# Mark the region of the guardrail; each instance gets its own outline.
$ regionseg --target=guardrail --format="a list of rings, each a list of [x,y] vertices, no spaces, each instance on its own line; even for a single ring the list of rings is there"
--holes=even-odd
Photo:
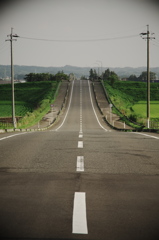
[[[13,124],[9,122],[3,121],[5,120],[0,120],[0,128],[5,129],[5,128],[9,128],[13,127]]]
[[[150,124],[150,128],[157,129],[159,129],[159,122],[154,120],[152,122],[152,120],[148,123]],[[145,126],[147,122],[146,118],[144,122],[145,122]]]

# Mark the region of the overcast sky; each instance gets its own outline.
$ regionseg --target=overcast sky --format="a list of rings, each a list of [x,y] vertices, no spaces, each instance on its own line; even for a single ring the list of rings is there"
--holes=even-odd
[[[70,65],[84,67],[91,67],[101,65],[104,67],[137,67],[146,66],[146,50],[147,48],[146,41],[141,38],[139,34],[147,31],[147,24],[149,24],[150,32],[156,34],[151,36],[157,38],[150,41],[150,67],[159,67],[159,6],[158,1],[148,0],[26,0],[0,0],[0,64],[5,65],[10,65],[10,42],[6,40],[11,31],[12,26],[14,29],[14,34],[21,36],[13,43],[14,53],[14,64],[23,65],[48,66],[61,66]]]

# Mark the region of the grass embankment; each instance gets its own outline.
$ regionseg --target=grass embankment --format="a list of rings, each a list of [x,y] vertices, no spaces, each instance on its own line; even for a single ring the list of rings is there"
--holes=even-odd
[[[119,109],[122,114],[126,116],[131,120],[135,122],[138,122],[142,124],[145,124],[146,113],[147,97],[147,86],[145,82],[120,81],[116,81],[111,87],[111,83],[109,81],[105,81],[104,84],[113,104]],[[159,83],[151,83],[151,108],[150,106],[151,113],[150,111],[151,120],[155,120],[159,121]]]
[[[140,115],[144,118],[148,117],[147,116],[146,114],[147,110],[147,102],[145,101],[140,101],[137,103],[132,107],[135,113],[140,116]],[[150,104],[151,119],[158,119],[159,121],[159,101],[151,101]]]
[[[53,103],[56,91],[59,85],[59,82],[55,81],[51,82],[48,82],[44,81],[46,82],[41,82],[21,83],[15,84],[15,113],[16,117],[23,117],[19,120],[17,128],[25,128],[29,126],[33,125],[37,122],[49,111],[50,107],[50,103]],[[11,117],[12,115],[12,100],[11,85],[9,84],[3,84],[5,85],[0,85],[0,117]]]

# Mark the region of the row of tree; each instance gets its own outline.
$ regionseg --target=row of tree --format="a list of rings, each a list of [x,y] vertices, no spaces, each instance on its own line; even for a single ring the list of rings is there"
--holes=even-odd
[[[138,77],[135,75],[130,75],[128,78],[128,80],[133,81],[146,81],[147,79],[147,71],[145,71],[141,73],[139,77]],[[156,73],[152,72],[150,72],[150,79],[151,81],[156,80]]]
[[[99,77],[99,73],[98,75],[95,69],[90,69],[89,74],[90,72],[89,79],[93,81],[99,79],[106,80],[110,80],[112,85],[116,80],[119,80],[119,78],[117,74],[113,71],[110,71],[109,67],[108,69],[103,72],[105,73],[102,73]]]
[[[28,82],[43,81],[56,81],[69,80],[69,76],[65,74],[64,74],[63,70],[62,72],[58,72],[58,73],[54,75],[55,74],[45,73],[30,73],[24,76],[26,77],[24,79]]]
[[[97,74],[96,70],[94,69],[90,69],[89,74],[90,72],[89,79],[93,81],[99,79],[105,80],[109,80],[113,83],[115,81],[120,79],[117,74],[113,71],[110,71],[109,67],[108,69],[104,71],[101,75]],[[143,71],[138,78],[136,75],[130,75],[127,79],[127,80],[132,81],[146,81],[147,79],[147,71]],[[150,79],[151,81],[156,80],[156,73],[152,72],[150,72]]]

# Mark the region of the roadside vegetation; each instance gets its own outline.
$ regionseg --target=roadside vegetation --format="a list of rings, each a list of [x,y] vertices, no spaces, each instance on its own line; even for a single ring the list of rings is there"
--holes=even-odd
[[[146,81],[147,77],[147,72],[143,71],[138,77],[134,74],[132,74],[128,77],[124,78],[122,81],[117,74],[113,71],[108,68],[103,72],[99,76],[99,70],[98,72],[94,69],[90,69],[89,74],[89,79],[92,81],[101,80],[107,92],[110,103],[113,103],[113,112],[121,117],[119,118],[126,123],[134,128],[138,129],[142,129],[146,125],[147,109],[147,85]],[[153,127],[158,127],[159,119],[159,82],[154,82],[157,78],[157,74],[154,72],[150,72],[150,78],[151,82],[150,93],[151,97],[150,112],[151,119],[149,120],[153,123]]]
[[[50,110],[50,104],[54,102],[59,87],[62,79],[66,79],[69,77],[63,73],[59,73],[55,75],[49,74],[31,74],[26,75],[26,80],[29,82],[23,83],[17,83],[14,85],[15,91],[15,114],[18,121],[17,128],[26,128],[35,124]],[[0,118],[7,118],[12,117],[12,93],[11,84],[2,84],[0,87]],[[0,123],[0,128],[6,128],[6,125]]]
[[[110,80],[104,81],[104,85],[110,97],[112,102],[121,113],[126,116],[131,120],[135,122],[137,122],[143,125],[145,124],[146,113],[147,95],[147,86],[146,82],[128,81],[116,81],[112,82],[111,79]],[[151,83],[151,114],[151,121],[155,120],[159,122],[159,83]]]

